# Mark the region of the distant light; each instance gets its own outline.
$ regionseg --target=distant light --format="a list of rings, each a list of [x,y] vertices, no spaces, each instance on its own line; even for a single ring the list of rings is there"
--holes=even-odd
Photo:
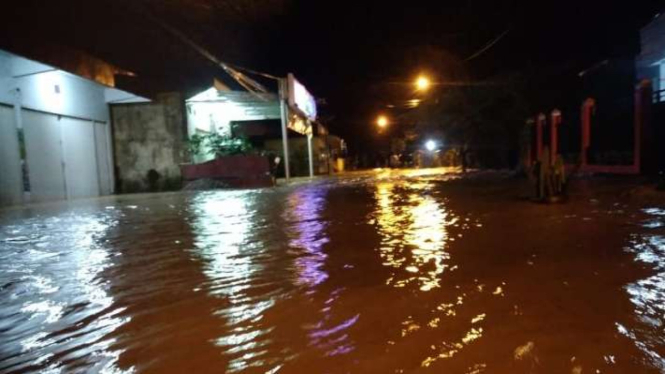
[[[377,125],[381,128],[385,128],[388,124],[388,119],[386,116],[382,115],[377,118]]]
[[[430,82],[428,78],[422,75],[418,77],[416,81],[416,86],[418,90],[423,91],[427,90],[430,86]]]
[[[426,149],[429,151],[433,151],[435,150],[437,145],[435,141],[433,140],[428,140],[425,144]]]

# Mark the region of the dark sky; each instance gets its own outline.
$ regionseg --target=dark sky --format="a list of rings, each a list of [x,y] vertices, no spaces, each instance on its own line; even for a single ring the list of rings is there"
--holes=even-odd
[[[154,17],[173,26],[224,60],[278,75],[293,71],[315,96],[326,99],[327,104],[319,110],[327,117],[333,117],[332,129],[346,137],[363,132],[391,91],[397,89],[388,82],[411,80],[424,67],[419,55],[426,48],[442,50],[463,60],[506,31],[506,35],[484,53],[464,64],[471,80],[481,80],[506,73],[527,71],[550,75],[570,75],[609,57],[630,58],[639,51],[638,29],[664,7],[661,1],[590,2],[586,1],[401,1],[249,0],[156,0],[44,1],[28,0],[4,6],[0,28],[0,43],[4,48],[29,50],[32,43],[52,42],[84,50],[140,75],[128,86],[143,89],[195,91],[209,85],[211,78],[225,74],[171,35],[149,17]]]

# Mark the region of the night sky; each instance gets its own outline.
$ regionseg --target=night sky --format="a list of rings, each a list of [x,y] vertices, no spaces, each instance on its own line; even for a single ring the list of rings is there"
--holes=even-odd
[[[558,82],[561,77],[570,77],[606,58],[631,58],[639,52],[639,30],[665,5],[659,1],[622,1],[615,5],[605,2],[557,1],[410,1],[401,3],[381,1],[249,0],[238,1],[210,0],[75,1],[25,1],[3,6],[3,20],[0,24],[0,47],[28,55],[32,44],[51,43],[81,49],[123,68],[136,72],[138,77],[118,82],[120,86],[144,93],[175,89],[190,94],[209,86],[213,77],[223,77],[224,73],[161,27],[155,20],[160,20],[176,28],[223,60],[276,75],[293,72],[314,95],[326,101],[319,110],[335,132],[347,138],[368,136],[369,124],[399,87],[392,83],[411,81],[420,71],[429,69],[421,51],[429,49],[441,50],[463,61],[500,36],[504,34],[491,48],[463,64],[471,83],[515,72],[531,74],[544,81]]]

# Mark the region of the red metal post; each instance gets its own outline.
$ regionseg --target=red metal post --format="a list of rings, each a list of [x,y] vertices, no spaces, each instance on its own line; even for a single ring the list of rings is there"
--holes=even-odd
[[[558,127],[561,123],[561,113],[558,109],[554,109],[551,113],[550,141],[551,161],[553,165],[558,154]]]
[[[543,142],[543,129],[546,122],[546,118],[545,114],[540,113],[537,117],[536,126],[536,158],[539,160],[542,154]]]
[[[530,127],[534,126],[535,122],[532,117],[526,120],[526,127],[528,130],[528,135],[529,135],[526,152],[524,159],[525,164],[525,168],[530,168],[534,161],[535,157],[534,152],[534,148],[532,132],[534,130]]]
[[[588,148],[590,147],[591,127],[591,118],[592,114],[595,109],[595,100],[592,98],[587,98],[584,102],[582,106],[581,113],[581,150],[580,148],[581,156],[581,165],[585,167],[588,163]]]

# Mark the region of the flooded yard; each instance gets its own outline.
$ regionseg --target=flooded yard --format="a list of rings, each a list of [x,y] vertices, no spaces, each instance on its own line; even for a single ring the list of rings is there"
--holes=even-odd
[[[595,181],[577,184],[567,204],[539,205],[524,199],[526,181],[498,175],[466,179],[444,170],[416,171],[377,171],[262,190],[229,190],[123,196],[0,210],[0,372],[215,373],[665,373],[665,209],[624,197],[621,185],[597,187]]]

